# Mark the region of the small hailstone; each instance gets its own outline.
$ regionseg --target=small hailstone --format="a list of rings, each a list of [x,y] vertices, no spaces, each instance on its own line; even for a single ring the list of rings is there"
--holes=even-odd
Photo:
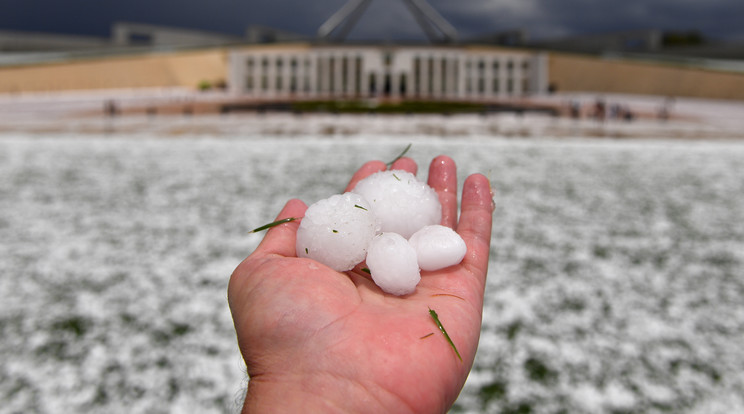
[[[431,271],[442,269],[460,263],[464,257],[467,249],[464,240],[455,231],[448,227],[440,225],[431,225],[424,227],[412,235],[409,241],[417,253],[418,265],[422,270]]]
[[[373,238],[369,246],[366,262],[374,282],[385,292],[399,296],[413,293],[420,279],[420,274],[415,251],[406,239],[395,233],[382,233]]]
[[[360,181],[352,191],[361,195],[369,201],[377,217],[381,220],[383,232],[395,232],[408,239],[414,232],[427,225],[441,223],[442,208],[436,191],[410,173],[402,170],[380,171],[371,175]]]
[[[379,231],[379,223],[371,209],[370,203],[358,194],[346,193],[341,195],[334,195],[326,199],[321,200],[309,206],[299,226],[296,239],[296,252],[298,257],[307,257],[324,264],[337,271],[346,271],[351,269],[365,258],[370,241]]]

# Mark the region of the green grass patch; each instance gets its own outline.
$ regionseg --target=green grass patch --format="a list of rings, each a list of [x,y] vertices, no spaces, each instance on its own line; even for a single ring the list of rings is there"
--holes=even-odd
[[[366,101],[305,101],[292,103],[292,109],[296,112],[320,112],[343,113],[370,113],[393,114],[444,114],[467,113],[476,113],[488,111],[493,108],[487,105],[475,103],[442,101],[418,101],[388,102],[374,103]]]

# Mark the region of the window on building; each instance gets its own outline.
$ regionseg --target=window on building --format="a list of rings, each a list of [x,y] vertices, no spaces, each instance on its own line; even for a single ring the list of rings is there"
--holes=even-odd
[[[137,45],[141,46],[146,45],[153,45],[153,37],[152,33],[139,32],[132,32],[128,34],[127,39],[127,43],[131,45]]]
[[[332,93],[336,92],[335,84],[336,78],[336,60],[333,56],[328,59],[328,73],[329,79],[328,92]]]
[[[303,62],[303,69],[302,74],[303,80],[303,84],[302,88],[305,93],[310,92],[311,88],[310,67],[311,63],[309,58],[305,58]]]
[[[448,68],[448,61],[446,58],[442,58],[440,62],[440,82],[439,89],[442,94],[444,94],[447,92]]]
[[[344,56],[341,61],[341,83],[342,93],[347,94],[349,91],[348,82],[349,60],[347,56]]]
[[[383,94],[386,96],[390,95],[392,91],[392,77],[390,73],[385,73],[384,78],[383,90]]]
[[[497,94],[500,92],[500,63],[498,59],[493,61],[492,66],[492,93]]]
[[[268,72],[269,70],[269,61],[267,57],[264,57],[261,62],[262,69],[261,70],[261,87],[262,91],[267,91],[269,88]]]
[[[275,89],[278,91],[282,91],[284,87],[284,75],[283,71],[284,65],[284,61],[281,57],[277,57],[275,63]]]
[[[355,64],[355,76],[354,78],[355,82],[354,91],[357,96],[361,95],[362,75],[362,57],[358,55],[355,59],[356,63]]]
[[[297,71],[298,63],[296,58],[291,58],[290,60],[289,89],[290,93],[296,93],[298,89],[298,75]]]
[[[413,92],[415,96],[419,96],[421,91],[420,85],[421,79],[421,58],[417,56],[414,58],[413,65]]]
[[[315,92],[325,92],[325,87],[323,81],[323,76],[324,62],[322,57],[318,57],[316,61],[316,81]]]
[[[376,95],[377,91],[377,83],[376,76],[374,73],[370,73],[369,76],[368,82],[369,90],[369,94],[372,96]]]
[[[467,94],[471,94],[472,92],[472,63],[469,59],[465,63],[465,93]]]
[[[514,94],[514,64],[513,60],[509,59],[506,63],[506,72],[507,70],[506,77],[507,75],[506,84],[506,93],[510,95]]]
[[[477,92],[481,95],[485,93],[486,89],[485,84],[485,61],[482,59],[478,61],[477,68]]]
[[[429,57],[427,67],[427,92],[429,95],[433,94],[434,90],[434,67],[435,63],[433,57]]]
[[[460,88],[459,87],[459,71],[460,73],[459,66],[459,59],[455,59],[454,61],[453,59],[453,80],[454,84],[452,85],[453,87],[453,91],[454,93],[458,93]]]
[[[245,90],[248,92],[252,92],[254,87],[254,83],[253,79],[254,75],[254,65],[255,63],[253,57],[248,57],[245,62],[246,69],[245,80]]]

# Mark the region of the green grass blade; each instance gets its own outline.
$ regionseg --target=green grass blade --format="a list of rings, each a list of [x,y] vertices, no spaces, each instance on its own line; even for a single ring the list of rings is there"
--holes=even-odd
[[[412,143],[409,143],[403,151],[395,158],[391,161],[386,164],[389,167],[391,167],[396,161],[400,159],[408,152],[412,145]]]
[[[457,349],[450,337],[441,323],[436,312],[430,308],[429,310],[430,315],[444,336],[447,341],[453,349],[460,361],[462,362],[462,358]]]
[[[269,229],[270,228],[289,222],[297,220],[299,218],[291,217],[289,218],[282,219],[262,226],[252,230],[248,233],[254,233]]]

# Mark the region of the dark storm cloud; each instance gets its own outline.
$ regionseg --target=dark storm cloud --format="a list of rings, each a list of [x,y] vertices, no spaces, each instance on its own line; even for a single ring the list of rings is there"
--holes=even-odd
[[[535,38],[550,36],[654,28],[673,30],[699,30],[708,36],[744,40],[744,28],[740,23],[740,16],[744,16],[744,3],[739,0],[464,0],[430,0],[431,4],[465,36],[512,29],[525,29]],[[321,24],[348,0],[309,1],[305,0],[126,0],[0,0],[0,29],[41,31],[108,36],[111,23],[115,21],[130,21],[193,28],[242,35],[248,25],[265,25],[312,35]],[[414,20],[400,0],[374,0],[349,37],[357,38],[395,39],[422,36]]]
[[[666,30],[698,30],[712,37],[744,39],[744,28],[740,21],[744,11],[744,2],[736,0],[622,0],[507,0],[503,1],[471,0],[456,3],[445,0],[431,0],[444,13],[449,13],[453,22],[464,32],[475,33],[480,29],[489,27],[506,29],[525,28],[535,37],[592,33],[654,28]]]

